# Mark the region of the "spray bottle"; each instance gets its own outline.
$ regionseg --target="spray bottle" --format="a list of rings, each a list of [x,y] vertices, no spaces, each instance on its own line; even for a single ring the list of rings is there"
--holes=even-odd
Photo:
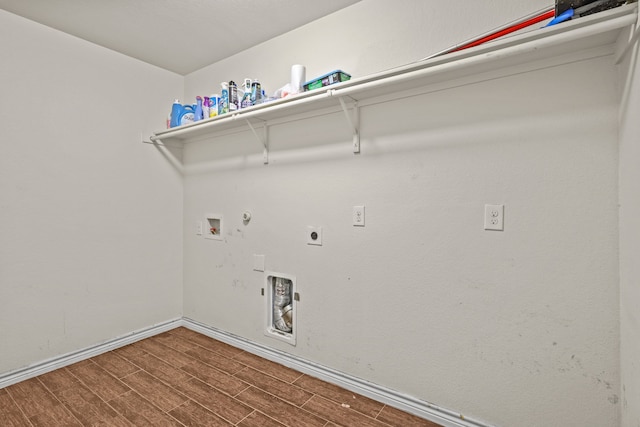
[[[194,115],[194,121],[198,121],[203,119],[203,100],[201,96],[197,96],[196,99],[196,105]]]
[[[252,106],[253,104],[251,100],[251,79],[245,78],[244,81],[243,85],[244,93],[241,103],[241,108],[244,108]]]
[[[239,105],[237,91],[237,84],[233,81],[229,81],[228,88],[229,86],[229,110],[232,112],[238,110]]]
[[[260,104],[262,101],[262,91],[260,83],[258,79],[254,79],[252,83],[252,87],[251,100],[254,106],[255,105]]]
[[[203,108],[202,106],[203,112],[203,119],[208,119],[210,116],[210,101],[209,97],[203,97]]]
[[[219,110],[219,114],[224,114],[229,112],[229,92],[228,83],[226,82],[222,82],[221,85],[221,93]]]

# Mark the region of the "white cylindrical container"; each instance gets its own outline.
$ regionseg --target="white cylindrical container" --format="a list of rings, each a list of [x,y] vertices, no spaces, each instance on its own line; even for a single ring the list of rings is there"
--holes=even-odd
[[[303,65],[296,64],[292,66],[291,71],[291,82],[292,90],[296,93],[302,92],[303,88],[303,85],[305,81],[306,69]]]

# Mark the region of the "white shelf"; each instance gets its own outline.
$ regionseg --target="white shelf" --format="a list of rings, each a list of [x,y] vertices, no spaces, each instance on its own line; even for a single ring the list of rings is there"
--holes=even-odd
[[[294,96],[186,125],[157,132],[150,138],[151,142],[160,144],[169,142],[185,144],[205,137],[218,135],[230,130],[252,130],[259,142],[264,145],[266,164],[268,155],[267,126],[305,115],[324,114],[328,109],[343,110],[347,119],[353,130],[354,152],[359,151],[358,106],[382,98],[396,98],[407,96],[417,88],[450,82],[488,72],[535,63],[555,57],[560,63],[571,61],[576,52],[591,52],[595,55],[602,55],[602,49],[608,49],[613,54],[615,44],[623,29],[637,21],[637,4],[631,4],[546,28],[542,28],[468,49],[340,83]]]

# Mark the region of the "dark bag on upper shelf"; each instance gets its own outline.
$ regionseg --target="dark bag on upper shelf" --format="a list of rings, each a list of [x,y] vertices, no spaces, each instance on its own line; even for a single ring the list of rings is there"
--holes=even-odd
[[[555,5],[555,16],[557,17],[566,11],[571,8],[576,10],[588,5],[593,4],[593,7],[585,7],[584,13],[579,13],[579,16],[584,16],[620,6],[626,2],[626,0],[556,0]]]

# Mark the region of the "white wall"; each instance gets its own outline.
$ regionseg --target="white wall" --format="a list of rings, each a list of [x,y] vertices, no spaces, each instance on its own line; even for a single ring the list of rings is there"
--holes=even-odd
[[[364,0],[347,8],[188,75],[185,84],[185,99],[195,99],[195,95],[206,95],[220,92],[220,82],[234,80],[239,83],[245,78],[259,78],[265,90],[271,93],[289,82],[291,65],[304,63],[308,80],[336,69],[341,69],[357,77],[415,62],[430,55],[484,33],[529,14],[552,6],[553,2],[546,0],[504,0],[480,1],[450,0],[445,3],[419,0],[404,0],[391,2],[382,0]]]
[[[357,76],[408,63],[548,5],[546,1],[499,1],[488,14],[480,2],[451,1],[445,9],[432,2],[367,0],[197,72],[183,78],[0,11],[0,46],[5,58],[0,69],[0,117],[3,146],[0,169],[0,374],[182,315],[188,317],[497,425],[619,426],[638,425],[640,393],[637,304],[639,272],[632,256],[638,252],[637,143],[638,92],[636,83],[623,110],[620,153],[617,144],[617,100],[610,57],[470,85],[362,109],[362,154],[353,156],[345,120],[339,113],[271,128],[271,164],[263,166],[260,148],[249,131],[186,146],[184,156],[187,175],[183,180],[159,150],[139,142],[140,136],[162,127],[172,98],[214,92],[222,80],[259,77],[270,91],[287,82],[291,63],[305,63],[308,78],[339,67]],[[263,274],[252,271],[252,254],[265,254],[268,269],[296,275],[300,294],[297,347],[264,336]],[[223,241],[208,241],[194,234],[194,223],[210,212],[223,213],[226,229]],[[505,232],[482,231],[483,204],[506,204]],[[325,227],[325,245],[313,248],[304,244],[304,228],[311,224]],[[352,205],[367,205],[367,227],[355,228],[350,225]],[[569,96],[549,102],[549,82],[564,82]],[[618,155],[620,159],[620,266],[618,262]],[[623,391],[620,401],[619,319],[621,316]],[[239,217],[248,208],[255,218],[245,226]]]
[[[637,261],[640,250],[640,124],[640,66],[638,62],[638,51],[637,46],[626,62],[622,64],[622,85],[624,93],[621,105],[620,140],[620,285],[621,307],[621,360],[622,382],[622,427],[640,427],[640,315],[637,310],[640,305],[640,266]]]
[[[59,355],[86,347],[182,315],[182,179],[155,147],[140,142],[140,135],[162,127],[173,97],[182,96],[183,78],[0,10],[0,51],[3,57],[0,72],[0,138],[2,142],[0,172],[0,373],[5,373]]]
[[[618,159],[615,72],[610,56],[467,85],[362,109],[362,154],[351,154],[350,135],[341,113],[270,127],[270,165],[263,166],[260,146],[249,131],[189,144],[185,148],[185,253],[184,316],[497,425],[512,426],[617,426],[620,420],[618,245]],[[463,2],[452,2],[450,15],[435,15],[423,1],[406,2],[404,9],[385,1],[366,1],[186,77],[185,95],[206,94],[219,80],[266,75],[265,82],[285,83],[290,63],[306,63],[310,76],[336,67],[361,75],[418,59],[453,43],[530,12],[531,2],[508,2],[511,9],[491,16],[497,22],[452,18]],[[300,296],[297,347],[264,336],[263,274],[252,270],[253,254],[265,254],[267,269],[295,275]],[[195,226],[208,212],[224,215],[224,241],[211,241],[195,235]],[[481,229],[484,203],[505,203],[505,232],[488,232]],[[324,226],[324,246],[305,245],[306,225]],[[351,227],[351,207],[366,204],[366,228]],[[346,43],[338,47],[321,45],[313,54],[306,48],[327,34]],[[448,36],[440,43],[423,35],[431,28]],[[254,216],[249,225],[242,224],[241,213],[248,208]],[[571,95],[551,98],[554,83]],[[264,58],[259,67],[250,58]]]

